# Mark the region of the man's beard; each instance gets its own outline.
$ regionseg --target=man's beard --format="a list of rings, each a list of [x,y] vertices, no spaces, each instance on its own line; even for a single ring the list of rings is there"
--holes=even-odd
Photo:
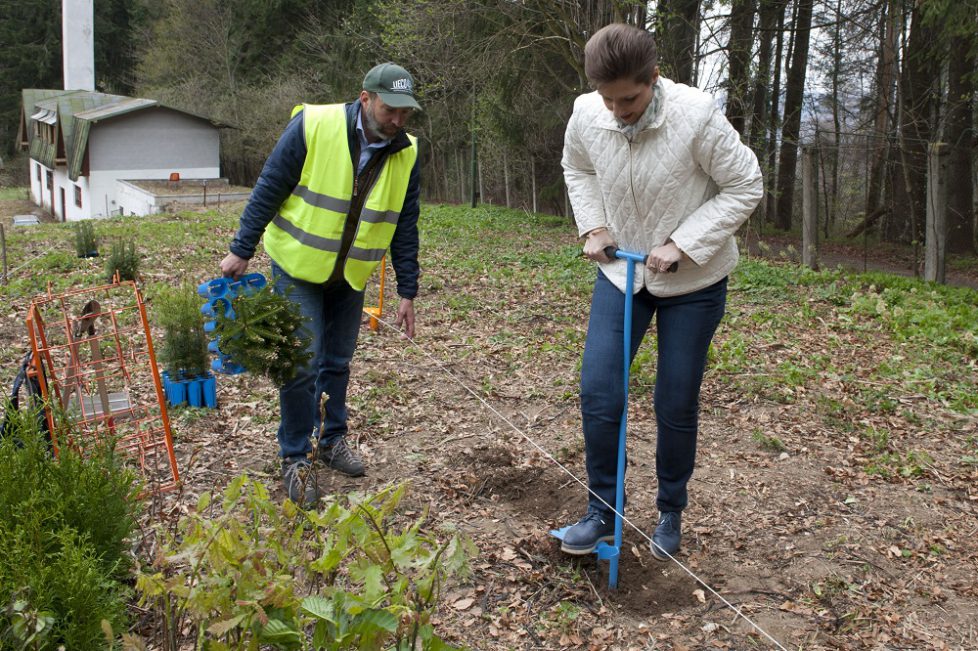
[[[367,133],[372,136],[381,140],[390,140],[393,136],[386,135],[382,130],[380,124],[373,115],[372,110],[369,106],[362,111],[363,119],[363,125]]]

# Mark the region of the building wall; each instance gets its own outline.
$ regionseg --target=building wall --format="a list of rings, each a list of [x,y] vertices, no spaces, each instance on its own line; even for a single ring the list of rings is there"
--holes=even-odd
[[[92,212],[91,197],[88,186],[88,181],[87,177],[80,177],[76,183],[69,178],[65,167],[59,167],[55,172],[55,207],[54,214],[63,221],[75,221],[88,218],[93,216]],[[62,208],[60,190],[64,189],[64,205]],[[81,205],[76,205],[79,197]],[[79,193],[76,197],[76,187]]]
[[[44,187],[47,168],[37,161],[33,159],[29,159],[30,195],[32,202],[42,207],[43,196],[42,195]]]
[[[168,178],[171,172],[179,172],[183,178],[217,178],[219,174],[219,130],[210,123],[166,108],[149,108],[99,122],[92,125],[89,137],[89,156],[90,168],[93,173],[114,170],[127,172],[116,176],[120,178]],[[166,170],[163,174],[153,177],[132,174],[131,171],[151,171]],[[212,169],[211,173],[200,175],[191,170]]]
[[[89,153],[90,175],[71,182],[64,165],[52,170],[34,160],[30,160],[31,198],[35,203],[65,221],[133,214],[140,215],[150,214],[157,211],[156,207],[131,197],[117,197],[117,180],[166,180],[175,172],[183,179],[215,179],[220,177],[219,154],[219,130],[208,122],[166,108],[152,108],[105,120],[92,125],[89,136]],[[77,205],[75,187],[79,190],[81,207]],[[62,188],[65,194],[63,206],[61,198]],[[52,182],[47,181],[49,171],[52,175]]]
[[[29,162],[30,182],[30,197],[33,202],[51,213],[58,219],[62,221],[72,221],[89,217],[89,205],[87,179],[83,177],[79,179],[78,183],[72,182],[68,177],[66,168],[62,165],[53,170],[30,158]],[[81,200],[81,208],[76,205],[76,187],[79,191]],[[64,200],[62,201],[62,189],[64,193]]]
[[[117,201],[120,208],[127,215],[131,214],[144,215],[151,214],[159,212],[154,203],[153,199],[153,195],[133,185],[122,180],[120,180],[115,183]]]

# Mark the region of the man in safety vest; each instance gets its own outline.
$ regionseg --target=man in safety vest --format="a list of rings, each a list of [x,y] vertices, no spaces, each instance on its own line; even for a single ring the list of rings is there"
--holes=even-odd
[[[411,75],[401,66],[384,62],[367,72],[358,100],[347,104],[297,106],[288,125],[265,164],[240,221],[239,228],[220,267],[225,276],[239,277],[244,274],[263,234],[276,290],[300,306],[313,358],[290,382],[280,388],[281,421],[278,431],[284,485],[289,498],[302,505],[318,500],[317,481],[305,481],[310,472],[311,433],[319,433],[319,460],[348,476],[362,476],[365,471],[361,458],[346,444],[349,367],[360,330],[365,283],[389,247],[400,299],[395,322],[410,337],[414,337],[414,300],[418,289],[418,228],[420,182],[416,139],[402,131],[406,120],[419,108]],[[325,423],[320,423],[318,396],[327,394]]]

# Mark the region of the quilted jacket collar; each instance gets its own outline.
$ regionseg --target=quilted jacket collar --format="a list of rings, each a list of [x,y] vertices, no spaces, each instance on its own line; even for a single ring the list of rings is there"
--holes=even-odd
[[[656,98],[652,101],[658,100],[659,104],[658,110],[653,120],[643,129],[642,133],[661,127],[665,120],[668,91],[670,87],[674,85],[674,82],[660,75],[656,84],[655,90]],[[596,121],[596,126],[603,129],[617,131],[621,130],[611,111],[604,110],[599,116]]]

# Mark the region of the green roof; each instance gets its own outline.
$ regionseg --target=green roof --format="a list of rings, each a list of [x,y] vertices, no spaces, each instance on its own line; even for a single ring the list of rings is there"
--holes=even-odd
[[[27,131],[30,156],[53,169],[55,165],[57,146],[34,136],[31,122],[38,120],[56,126],[55,143],[60,139],[64,142],[69,176],[74,181],[80,176],[88,141],[91,124],[150,107],[164,106],[156,100],[138,98],[81,90],[68,91],[44,89],[23,89],[22,94],[24,119],[22,125]],[[165,107],[209,122],[218,127],[228,126],[201,116],[171,107]]]

